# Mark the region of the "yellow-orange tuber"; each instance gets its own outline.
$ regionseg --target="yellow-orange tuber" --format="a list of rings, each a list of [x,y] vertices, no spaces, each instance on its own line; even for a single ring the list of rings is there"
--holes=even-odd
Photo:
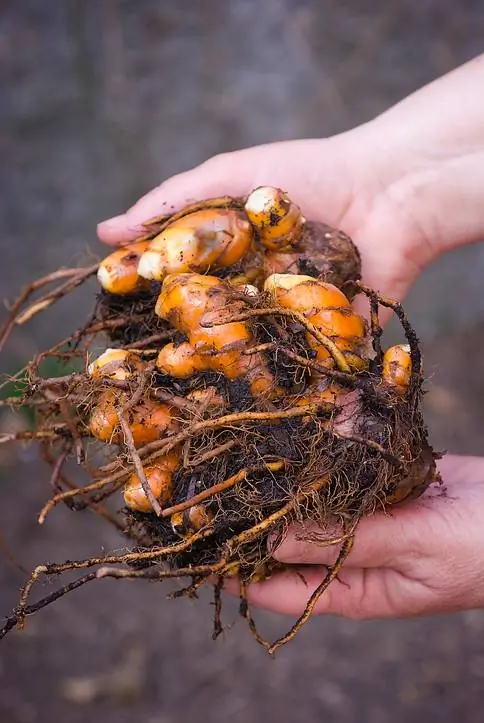
[[[125,381],[142,371],[144,364],[140,356],[127,350],[113,348],[105,351],[88,366],[88,375],[95,379],[109,378],[118,381]]]
[[[188,341],[177,345],[170,343],[166,344],[159,353],[157,359],[157,368],[164,373],[179,379],[185,379],[197,373],[207,369],[207,363]]]
[[[268,186],[257,188],[250,193],[245,204],[245,210],[250,221],[257,230],[262,244],[265,248],[276,251],[290,248],[298,236],[305,221],[298,206],[282,190]]]
[[[221,372],[229,379],[246,378],[254,394],[261,394],[269,391],[273,386],[273,378],[261,354],[244,355],[243,351],[255,342],[249,323],[244,321],[224,323],[212,326],[204,326],[203,321],[209,313],[221,311],[231,305],[234,309],[242,308],[240,300],[236,300],[231,285],[216,277],[193,274],[178,274],[169,276],[165,279],[161,293],[156,304],[156,313],[188,337],[188,342],[181,344],[178,348],[173,344],[165,346],[158,356],[157,365],[159,370],[182,379],[190,374],[204,369]]]
[[[133,436],[133,443],[138,447],[161,438],[167,432],[172,433],[179,430],[179,423],[174,417],[172,409],[166,404],[158,403],[148,399],[142,399],[137,405],[129,409],[125,414],[127,422]],[[123,440],[123,435],[119,421],[119,411],[127,400],[126,394],[120,394],[118,390],[111,389],[102,393],[98,402],[91,413],[89,423],[89,430],[93,437],[101,441],[114,444],[120,444]]]
[[[241,211],[223,209],[206,209],[184,216],[166,228],[152,240],[139,261],[138,272],[142,277],[161,281],[168,275],[194,271],[199,272],[211,271],[236,264],[248,253],[253,240],[253,233],[249,222]]]
[[[186,510],[180,512],[176,512],[171,515],[171,524],[173,531],[180,536],[184,537],[198,531],[211,525],[214,519],[214,515],[206,504],[199,503],[192,506]]]
[[[383,382],[392,387],[399,395],[403,396],[407,391],[409,384],[412,370],[412,366],[410,348],[407,344],[399,344],[391,347],[385,351],[383,358],[383,365],[382,376]]]
[[[350,367],[357,370],[365,368],[367,364],[367,331],[364,319],[355,312],[343,292],[334,286],[304,275],[281,274],[273,274],[266,279],[264,288],[274,297],[275,301],[283,307],[303,314],[305,318],[313,324],[319,332],[333,341],[344,356]],[[319,362],[332,364],[332,357],[329,351],[308,332],[308,343],[316,351]]]
[[[141,257],[149,245],[149,241],[139,241],[123,247],[115,251],[107,257],[100,263],[97,274],[99,282],[104,290],[115,295],[124,295],[136,293],[149,288],[149,284],[146,279],[142,278],[138,272],[138,264]]]
[[[148,484],[156,499],[163,505],[169,501],[173,493],[173,473],[178,467],[180,463],[180,456],[178,452],[173,452],[156,461],[156,464],[146,467],[144,470]],[[143,489],[138,475],[134,472],[129,478],[124,489],[124,500],[127,507],[132,510],[138,512],[148,513],[153,511],[151,504],[146,495]]]

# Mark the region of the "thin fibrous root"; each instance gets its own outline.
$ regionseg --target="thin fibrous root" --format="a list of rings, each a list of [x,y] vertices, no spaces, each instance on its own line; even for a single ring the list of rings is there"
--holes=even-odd
[[[383,352],[381,344],[381,338],[383,331],[379,319],[379,303],[378,294],[373,291],[369,290],[368,296],[370,303],[370,318],[371,330],[372,344],[375,355],[374,361],[375,371],[379,372],[381,370],[383,359]]]
[[[154,334],[145,338],[132,343],[124,345],[123,348],[130,351],[135,350],[141,351],[153,344],[157,344],[161,342],[165,342],[170,340],[175,336],[175,331],[166,331]],[[153,349],[152,352],[159,352],[159,349]]]
[[[291,629],[283,636],[272,643],[267,649],[268,653],[272,655],[281,647],[293,639],[302,627],[307,623],[311,616],[318,601],[331,583],[336,579],[345,561],[349,555],[353,546],[354,540],[354,535],[350,535],[343,543],[335,564],[328,568],[328,572],[323,580],[318,586],[309,599],[303,612]]]
[[[209,574],[211,570],[202,565],[203,571],[198,573],[196,567],[184,569],[181,573],[177,570],[137,569],[111,568],[105,566],[112,564],[124,564],[146,562],[154,562],[186,550],[194,543],[213,534],[213,530],[200,530],[189,538],[169,547],[154,549],[149,551],[128,553],[124,555],[108,556],[101,558],[92,558],[76,561],[71,561],[61,564],[39,565],[33,571],[29,579],[23,588],[18,606],[15,611],[16,621],[20,622],[35,606],[35,611],[64,594],[62,591],[49,596],[42,605],[43,600],[31,606],[27,606],[27,602],[34,584],[42,574],[53,575],[76,569],[84,569],[97,566],[104,565],[95,572],[78,580],[74,587],[65,586],[67,590],[74,589],[93,579],[106,577],[127,578],[142,577],[156,579],[173,578],[199,574]]]
[[[17,321],[19,312],[21,308],[35,291],[58,280],[67,278],[71,279],[77,276],[84,271],[89,271],[92,269],[61,269],[38,279],[26,287],[20,295],[14,302],[10,309],[9,315],[0,329],[0,350],[2,349],[11,332]]]
[[[207,583],[207,578],[203,576],[192,577],[192,583],[187,586],[167,594],[166,597],[167,600],[171,600],[178,599],[182,597],[196,598],[198,589],[202,586]]]
[[[143,459],[144,463],[149,463],[167,453],[187,439],[209,429],[253,421],[272,421],[315,414],[317,410],[325,407],[320,404],[311,404],[273,412],[243,412],[226,415],[222,417],[202,421],[195,424],[169,439],[152,442],[137,450],[138,457]],[[115,485],[113,491],[119,488],[130,473],[129,469],[123,469],[86,486],[71,490],[65,491],[56,495],[47,502],[39,515],[38,521],[41,525],[49,513],[59,502],[78,495],[84,495],[92,491],[100,489],[110,484]],[[152,451],[145,459],[144,455]],[[102,467],[100,471],[104,471],[107,469]]]
[[[79,465],[83,464],[85,460],[85,452],[83,442],[77,426],[71,416],[68,403],[66,398],[59,398],[59,408],[65,423],[69,431],[73,441],[76,454],[76,463]]]
[[[56,460],[52,460],[52,469],[50,478],[49,483],[54,492],[58,492],[61,488],[59,483],[62,478],[62,469],[71,451],[71,444],[66,444]]]
[[[259,645],[260,645],[266,650],[270,649],[271,644],[268,640],[261,636],[257,629],[256,625],[251,613],[247,595],[247,583],[239,578],[239,597],[240,601],[239,610],[240,615],[246,620],[250,631],[253,637]]]
[[[223,454],[236,446],[240,444],[240,440],[235,439],[227,441],[226,443],[220,445],[213,449],[203,453],[194,458],[187,460],[187,467],[194,468]]]
[[[96,579],[96,572],[91,572],[67,584],[33,604],[14,611],[12,615],[7,618],[4,625],[0,630],[0,640],[11,630],[16,626],[23,627],[25,617],[35,613],[41,609],[54,602],[61,597],[91,581]]]
[[[124,437],[124,442],[128,450],[143,490],[155,513],[159,517],[162,513],[162,509],[149,484],[140,458],[135,446],[132,431],[125,417],[123,408],[118,408],[117,411],[119,421]]]
[[[399,468],[404,465],[404,460],[397,457],[387,450],[380,444],[373,440],[357,435],[351,435],[345,434],[332,430],[332,434],[339,438],[365,446],[377,452],[385,459],[393,465]]]
[[[229,314],[225,313],[214,321],[209,317],[205,322],[202,321],[202,326],[207,327],[219,326],[231,322],[238,322],[260,316],[285,316],[290,318],[302,325],[306,330],[310,334],[325,348],[332,357],[339,370],[346,373],[350,373],[350,367],[343,354],[335,343],[327,336],[323,334],[301,313],[291,310],[278,307],[272,307],[263,309],[251,309],[239,314]]]
[[[126,535],[139,544],[146,543],[146,539],[142,536],[141,537],[132,530],[126,529],[126,525],[122,524],[118,517],[104,508],[99,502],[101,500],[90,499],[85,502],[85,506],[94,513],[110,522],[119,532]],[[53,488],[57,487],[56,483],[55,466],[59,465],[59,459],[55,460],[48,447],[45,444],[42,449],[42,455],[46,463],[50,465],[53,469],[50,482]],[[68,478],[60,468],[57,474],[59,481],[70,490],[77,489],[77,485]]]
[[[313,359],[307,358],[283,346],[278,349],[280,353],[285,355],[289,358],[310,369],[312,369],[316,372],[342,382],[350,386],[360,387],[369,393],[374,392],[371,380],[364,373],[354,374],[348,374],[337,370],[331,369]]]
[[[77,274],[72,274],[70,279],[66,282],[36,301],[24,311],[16,316],[14,320],[14,325],[22,325],[39,313],[47,308],[75,288],[83,283],[97,272],[99,264],[97,263],[84,269],[79,269]]]
[[[263,412],[256,412],[252,411],[231,413],[223,416],[198,422],[167,440],[159,440],[149,443],[138,450],[141,457],[149,453],[145,461],[150,462],[158,456],[166,453],[189,438],[207,430],[236,425],[246,422],[275,421],[317,414],[318,410],[332,411],[334,405],[328,404],[314,403],[282,410]]]
[[[47,440],[62,438],[65,439],[65,435],[61,432],[67,430],[67,425],[63,424],[56,424],[55,429],[49,429],[33,431],[28,430],[24,430],[14,433],[4,433],[0,434],[0,444],[16,441]]]
[[[274,342],[266,342],[251,347],[246,349],[241,352],[245,355],[250,355],[257,354],[263,352],[273,351],[277,349],[277,344]]]
[[[38,524],[43,524],[47,516],[56,505],[69,499],[80,495],[84,495],[96,490],[101,489],[112,483],[109,478],[104,478],[83,487],[75,487],[72,489],[66,490],[57,494],[46,503],[39,514],[38,519]],[[124,482],[121,478],[120,480],[114,480],[113,492],[120,488]],[[123,478],[129,476],[129,472],[127,471],[123,473]]]
[[[285,468],[285,459],[273,462],[269,462],[245,468],[225,480],[214,485],[206,489],[184,501],[170,507],[162,509],[161,517],[168,517],[176,513],[184,511],[194,505],[204,501],[234,486],[238,483],[245,480],[252,473],[265,470],[272,472],[278,472]]]
[[[411,379],[410,388],[415,390],[419,388],[422,376],[422,357],[417,336],[406,315],[401,303],[383,296],[374,291],[360,282],[356,282],[359,289],[370,299],[375,296],[381,306],[391,309],[397,317],[405,333],[406,338],[410,347],[411,367]]]
[[[19,605],[16,612],[18,620],[26,614],[27,601],[33,586],[41,574],[53,575],[76,569],[83,569],[103,565],[95,574],[95,578],[111,577],[118,578],[134,578],[163,579],[196,576],[222,575],[229,571],[233,572],[234,561],[230,561],[230,557],[239,547],[268,532],[297,507],[309,493],[301,491],[296,497],[288,502],[279,509],[252,527],[232,537],[224,544],[222,554],[218,561],[214,563],[170,570],[148,569],[128,569],[107,567],[110,565],[149,562],[157,562],[189,549],[193,544],[214,534],[214,528],[202,529],[179,543],[163,548],[155,548],[149,551],[128,553],[124,555],[108,556],[68,562],[61,564],[42,565],[35,568],[23,589]],[[314,486],[310,493],[314,493]]]
[[[222,606],[222,591],[224,583],[224,577],[219,575],[216,580],[213,586],[213,591],[214,599],[213,603],[214,607],[214,611],[213,628],[212,639],[215,640],[222,634],[223,628],[221,620]]]

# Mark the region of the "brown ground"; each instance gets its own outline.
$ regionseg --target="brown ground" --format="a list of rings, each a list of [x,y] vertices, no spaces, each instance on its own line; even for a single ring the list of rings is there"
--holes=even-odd
[[[2,256],[2,297],[11,297],[21,284],[84,253],[88,244],[98,253],[92,230],[97,219],[118,211],[159,180],[216,152],[280,138],[321,135],[346,128],[371,116],[419,86],[482,50],[483,4],[478,0],[464,0],[458,6],[445,0],[426,0],[418,4],[376,1],[364,12],[358,2],[303,0],[164,2],[154,1],[86,3],[76,0],[16,3],[4,0],[0,13],[0,76],[3,87],[0,121],[0,233]],[[356,622],[317,618],[273,662],[255,645],[230,604],[224,620],[237,623],[215,645],[210,639],[210,599],[204,595],[199,603],[164,601],[161,586],[104,580],[69,596],[30,621],[25,634],[13,633],[0,647],[0,723],[82,722],[93,719],[109,723],[190,723],[201,719],[216,722],[327,720],[344,723],[421,720],[481,722],[484,685],[484,615],[482,611],[415,621]],[[441,260],[416,285],[407,306],[424,343],[429,380],[428,419],[436,446],[458,452],[484,454],[484,384],[480,361],[484,353],[483,246],[475,246]],[[57,509],[42,529],[36,525],[36,514],[46,497],[45,470],[29,450],[18,460],[3,451],[0,459],[1,535],[24,566],[122,547],[124,542],[93,516]],[[1,371],[13,371],[35,350],[84,318],[91,294],[87,291],[74,302],[62,304],[46,326],[41,321],[19,335]],[[4,556],[0,558],[0,613],[15,604],[23,574]],[[261,625],[273,636],[287,626],[287,620],[261,613]]]

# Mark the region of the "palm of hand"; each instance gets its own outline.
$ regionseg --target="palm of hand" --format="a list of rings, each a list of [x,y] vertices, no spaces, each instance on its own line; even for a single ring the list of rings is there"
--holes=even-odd
[[[173,177],[143,197],[123,215],[100,225],[98,231],[101,240],[113,244],[128,242],[140,234],[142,222],[170,207],[179,208],[191,201],[225,194],[244,195],[257,186],[270,184],[282,187],[301,207],[307,218],[322,221],[343,230],[353,238],[362,253],[364,281],[381,293],[401,299],[420,270],[425,239],[410,211],[401,206],[386,167],[377,169],[374,158],[369,157],[364,126],[349,133],[326,140],[310,140],[276,143],[218,156],[190,171]]]
[[[404,617],[481,607],[484,603],[481,563],[484,552],[481,512],[484,504],[484,472],[481,458],[450,457],[441,463],[443,478],[451,480],[443,488],[431,490],[421,498],[396,508],[389,514],[378,513],[363,520],[357,530],[354,548],[337,579],[319,600],[314,612],[336,614],[357,619],[380,617]],[[288,535],[275,554],[278,560],[295,566],[249,588],[249,597],[254,604],[285,614],[298,615],[302,612],[310,595],[326,575],[326,566],[335,562],[336,550],[303,541],[304,532],[299,529]]]

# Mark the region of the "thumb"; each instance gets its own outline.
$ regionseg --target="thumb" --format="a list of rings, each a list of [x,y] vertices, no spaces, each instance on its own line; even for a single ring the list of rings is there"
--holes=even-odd
[[[143,223],[150,218],[165,213],[171,213],[195,200],[224,194],[241,195],[249,192],[253,165],[246,156],[244,163],[238,164],[237,153],[219,155],[190,170],[171,177],[139,199],[135,204],[124,213],[98,224],[97,231],[99,239],[107,244],[114,245],[126,243],[143,233]]]
[[[350,184],[345,174],[341,169],[345,167],[343,160],[348,155],[350,146],[340,136],[327,139],[288,141],[263,145],[215,156],[197,167],[170,178],[144,196],[123,214],[98,224],[98,235],[101,241],[113,245],[127,243],[143,232],[143,222],[154,216],[175,211],[193,201],[222,195],[245,196],[254,188],[261,185],[274,185],[284,188],[295,202],[304,207],[304,212],[311,218],[323,220],[336,227],[341,219],[342,211],[348,207],[347,198]]]
[[[286,158],[287,153],[292,153],[299,142],[288,142],[259,146],[234,152],[216,155],[195,168],[171,177],[145,195],[123,214],[100,223],[97,230],[101,241],[114,245],[128,242],[143,232],[142,223],[154,216],[175,211],[196,200],[223,195],[241,196],[248,194],[253,187],[272,182],[285,183],[285,179],[288,175],[281,163],[281,158]]]

